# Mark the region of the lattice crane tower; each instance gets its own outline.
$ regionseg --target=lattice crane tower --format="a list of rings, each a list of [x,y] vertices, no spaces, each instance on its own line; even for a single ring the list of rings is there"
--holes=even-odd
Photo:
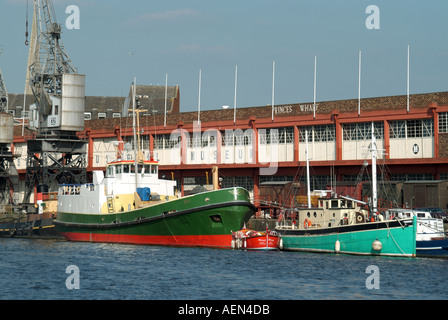
[[[1,67],[0,69],[0,112],[3,112],[7,110],[8,108],[8,94],[5,83],[4,78],[2,74]],[[0,57],[3,53],[3,50],[0,46]]]
[[[11,150],[11,146],[13,142],[13,116],[7,112],[8,110],[8,94],[2,73],[0,68],[0,147],[0,212],[12,212],[12,204],[15,204],[14,192],[18,191],[18,187],[19,179],[17,170],[14,163],[14,157]],[[0,49],[0,56],[3,52],[2,47]]]
[[[35,132],[35,138],[27,140],[27,166],[26,173],[24,203],[28,203],[35,187],[56,191],[59,183],[86,183],[86,141],[78,138],[77,132],[83,132],[84,126],[85,76],[77,73],[61,41],[62,27],[56,21],[54,8],[51,0],[34,0],[33,18],[28,61],[28,69],[26,83],[27,90],[32,92],[34,99],[29,111],[29,129]]]

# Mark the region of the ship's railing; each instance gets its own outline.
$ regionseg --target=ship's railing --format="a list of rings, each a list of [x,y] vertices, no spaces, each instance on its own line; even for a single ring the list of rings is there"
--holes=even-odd
[[[90,183],[88,184],[72,184],[68,185],[62,184],[59,187],[59,195],[78,195],[82,192],[81,191],[82,188],[87,189],[90,191],[94,191],[95,187],[94,188],[94,184]]]

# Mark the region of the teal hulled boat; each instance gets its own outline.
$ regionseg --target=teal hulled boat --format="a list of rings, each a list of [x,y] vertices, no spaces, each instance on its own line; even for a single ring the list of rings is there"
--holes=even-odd
[[[281,234],[280,248],[284,250],[291,250],[317,252],[330,252],[367,255],[376,255],[416,257],[416,243],[417,223],[416,218],[387,220],[382,215],[378,214],[377,205],[376,176],[376,161],[377,155],[376,140],[374,134],[374,126],[372,122],[372,140],[370,146],[370,150],[372,154],[372,202],[370,208],[360,207],[368,205],[367,203],[346,197],[318,199],[318,203],[316,207],[311,206],[310,192],[308,187],[308,207],[293,210],[287,221],[283,220],[281,225],[275,229]],[[307,181],[310,181],[308,155],[308,148],[306,144],[307,164]],[[307,131],[305,141],[308,142]]]
[[[319,199],[319,207],[298,210],[297,220],[291,220],[277,227],[276,231],[281,235],[280,248],[284,250],[316,252],[341,253],[351,254],[416,257],[416,234],[417,226],[416,219],[388,220],[370,222],[366,211],[356,205],[355,201],[341,198]]]

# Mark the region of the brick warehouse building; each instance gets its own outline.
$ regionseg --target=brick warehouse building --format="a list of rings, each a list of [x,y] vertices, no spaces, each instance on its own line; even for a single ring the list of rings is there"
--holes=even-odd
[[[367,150],[371,142],[371,127],[373,121],[378,148],[385,151],[379,155],[379,163],[385,168],[378,179],[390,182],[402,191],[390,200],[415,205],[428,205],[435,201],[431,196],[436,189],[439,194],[436,205],[446,208],[445,187],[440,187],[441,180],[448,180],[448,92],[411,94],[409,111],[406,96],[396,96],[361,99],[358,109],[358,99],[318,102],[314,108],[313,103],[297,103],[286,105],[238,108],[235,114],[233,108],[196,112],[178,112],[178,107],[166,116],[160,111],[140,115],[141,143],[147,157],[151,151],[160,163],[160,176],[178,181],[179,193],[186,195],[203,186],[211,187],[211,167],[218,165],[222,188],[237,185],[247,188],[253,196],[254,202],[260,208],[266,207],[260,200],[290,202],[296,192],[303,194],[304,177],[306,134],[308,139],[311,173],[310,185],[312,190],[324,190],[331,184],[347,188],[340,192],[348,193],[348,185],[352,188],[368,184],[370,154]],[[105,164],[116,157],[116,144],[124,157],[133,158],[127,143],[133,143],[132,118],[128,116],[85,120],[85,130],[78,135],[88,140],[88,172],[105,168]],[[26,142],[32,135],[26,131],[23,137],[19,125],[15,128],[14,148],[19,150],[15,163],[23,183],[25,174]],[[405,185],[410,182],[423,188],[411,191]],[[180,101],[177,88],[177,98],[170,101]]]

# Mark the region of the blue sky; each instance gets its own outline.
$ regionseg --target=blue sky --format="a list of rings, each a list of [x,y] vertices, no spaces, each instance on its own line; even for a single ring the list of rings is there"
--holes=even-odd
[[[358,51],[362,50],[362,67],[361,98],[406,94],[407,45],[410,45],[410,92],[416,93],[448,91],[448,55],[448,0],[414,1],[312,0],[228,0],[224,1],[198,0],[166,0],[162,1],[140,0],[54,0],[56,18],[63,27],[62,41],[73,63],[80,73],[86,74],[86,94],[101,96],[125,96],[135,75],[138,84],[164,84],[167,72],[169,85],[180,85],[181,111],[197,111],[198,99],[199,70],[202,69],[201,110],[221,108],[222,104],[233,106],[234,98],[235,64],[238,66],[237,107],[269,105],[272,99],[272,64],[275,59],[275,104],[313,102],[314,70],[314,56],[317,56],[317,101],[358,98]],[[0,45],[5,53],[0,56],[0,65],[9,93],[23,93],[28,49],[24,44],[26,0],[0,0]],[[366,7],[373,4],[379,7],[380,29],[370,30],[366,28]],[[67,29],[64,24],[69,15],[64,12],[69,5],[77,5],[80,11],[80,29]],[[32,13],[31,0],[28,13]]]

